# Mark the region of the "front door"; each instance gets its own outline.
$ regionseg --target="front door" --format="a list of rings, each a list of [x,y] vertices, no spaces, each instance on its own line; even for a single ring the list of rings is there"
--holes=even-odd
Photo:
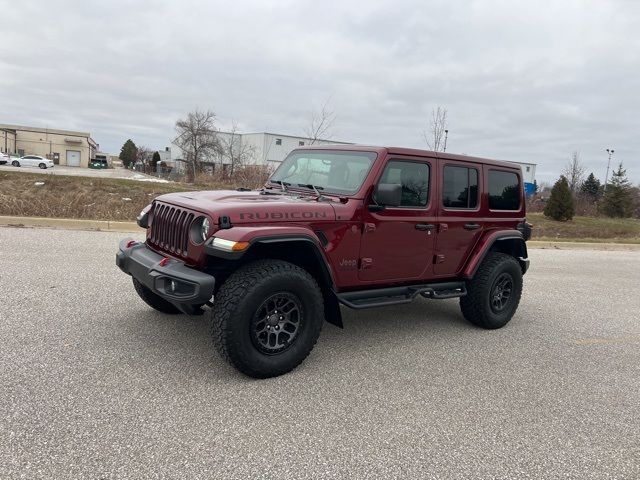
[[[388,162],[377,183],[402,184],[402,198],[401,205],[397,207],[388,207],[376,212],[365,208],[359,268],[359,279],[363,281],[382,282],[397,280],[418,280],[429,275],[431,271],[436,232],[436,220],[431,177],[435,163],[432,159],[418,158],[392,158]],[[372,193],[367,203],[376,203]]]

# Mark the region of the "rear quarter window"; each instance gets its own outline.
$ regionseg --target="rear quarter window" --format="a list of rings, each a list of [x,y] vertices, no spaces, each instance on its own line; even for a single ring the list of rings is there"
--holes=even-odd
[[[489,170],[488,179],[489,201],[489,208],[492,210],[509,210],[516,211],[520,209],[520,183],[517,173],[495,170]]]

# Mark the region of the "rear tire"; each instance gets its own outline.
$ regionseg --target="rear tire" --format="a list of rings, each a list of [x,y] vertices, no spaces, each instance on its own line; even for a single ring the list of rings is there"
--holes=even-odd
[[[156,294],[133,277],[134,288],[142,300],[148,305],[161,313],[170,314],[178,314],[182,312],[179,309],[169,302]]]
[[[242,373],[255,378],[267,378],[284,374],[294,369],[308,356],[318,339],[323,321],[323,299],[319,285],[308,272],[288,262],[270,259],[257,261],[244,266],[234,273],[224,282],[215,296],[211,317],[211,332],[215,346],[222,357]]]
[[[14,160],[15,161],[12,161],[11,165],[15,167],[20,167],[20,163],[18,161]]]
[[[44,163],[40,163],[39,166],[40,169],[45,169],[47,168],[45,164]]]
[[[490,252],[481,264],[472,280],[467,283],[467,295],[460,298],[460,306],[464,317],[471,323],[479,327],[487,329],[495,329],[503,327],[511,320],[518,306],[522,291],[522,270],[516,259],[509,255],[496,252]]]

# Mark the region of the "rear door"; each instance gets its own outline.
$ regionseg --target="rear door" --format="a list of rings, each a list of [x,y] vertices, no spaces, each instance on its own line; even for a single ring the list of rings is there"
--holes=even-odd
[[[402,204],[398,207],[386,207],[383,211],[373,212],[365,208],[358,278],[362,281],[385,282],[396,280],[418,280],[431,274],[436,223],[433,187],[434,183],[432,177],[436,164],[435,159],[399,157],[390,157],[376,183],[402,184]],[[375,199],[369,198],[366,203],[375,203]]]
[[[435,256],[434,274],[441,276],[453,276],[461,269],[468,255],[481,235],[484,225],[481,210],[482,172],[481,165],[469,162],[439,159],[440,185],[441,194],[437,202],[439,223]]]

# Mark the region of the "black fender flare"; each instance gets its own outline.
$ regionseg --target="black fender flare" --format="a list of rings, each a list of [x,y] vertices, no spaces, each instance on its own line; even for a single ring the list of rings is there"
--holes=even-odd
[[[322,248],[319,240],[309,235],[299,234],[278,235],[256,236],[249,241],[250,245],[246,250],[237,252],[229,252],[220,250],[212,245],[212,240],[207,241],[205,245],[205,250],[208,255],[229,260],[239,260],[247,256],[252,256],[261,247],[267,247],[273,245],[283,245],[295,243],[301,243],[313,253],[314,259],[314,264],[318,267],[316,276],[322,290],[324,300],[325,320],[343,329],[342,317],[336,292],[335,282],[328,261],[322,252]],[[260,258],[257,254],[255,258]]]

